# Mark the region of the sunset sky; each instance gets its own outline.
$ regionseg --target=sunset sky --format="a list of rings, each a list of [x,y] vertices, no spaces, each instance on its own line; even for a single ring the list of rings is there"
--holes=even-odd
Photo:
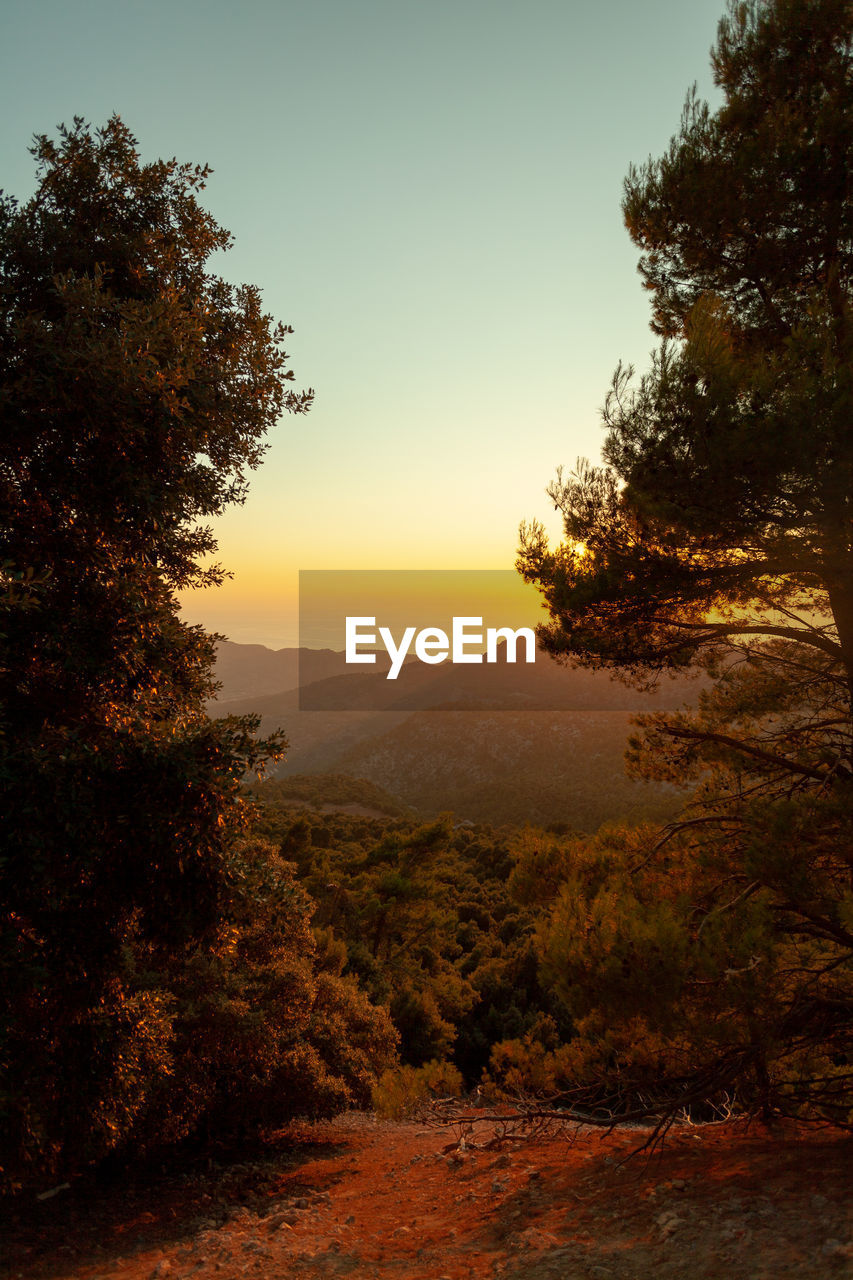
[[[78,2],[6,0],[0,54],[0,187],[24,199],[35,187],[29,139],[78,114],[97,125],[118,111],[139,140],[143,160],[174,156],[214,167],[203,202],[237,239],[234,249],[211,266],[230,279],[258,284],[268,311],[296,329],[288,345],[298,387],[314,386],[317,400],[308,418],[283,418],[244,506],[221,519],[219,560],[235,574],[225,587],[184,597],[185,616],[240,641],[295,644],[298,569],[505,569],[513,566],[519,519],[550,516],[544,490],[557,465],[600,455],[600,408],[619,359],[644,367],[654,341],[636,265],[638,255],[622,225],[619,197],[628,164],[662,152],[676,128],[688,85],[717,102],[708,63],[723,0],[604,0],[597,5],[564,0],[253,0],[238,6],[216,0]]]

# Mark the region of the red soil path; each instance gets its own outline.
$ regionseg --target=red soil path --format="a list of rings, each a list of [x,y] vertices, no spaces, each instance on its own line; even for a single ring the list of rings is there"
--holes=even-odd
[[[169,1170],[142,1182],[125,1175],[110,1185],[82,1182],[48,1199],[20,1201],[0,1240],[9,1276],[33,1280],[233,1280],[243,1276],[274,1280],[345,1275],[358,1280],[478,1280],[495,1277],[511,1280],[767,1280],[789,1277],[817,1280],[853,1276],[853,1140],[826,1133],[732,1125],[678,1129],[661,1150],[626,1158],[645,1134],[584,1129],[534,1142],[510,1142],[488,1150],[489,1124],[477,1125],[476,1146],[447,1153],[455,1131],[430,1129],[418,1123],[392,1124],[361,1116],[326,1124],[292,1127],[246,1159]]]

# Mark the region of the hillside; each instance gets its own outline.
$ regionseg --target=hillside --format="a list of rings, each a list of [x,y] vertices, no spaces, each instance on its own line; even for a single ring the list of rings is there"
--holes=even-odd
[[[593,830],[613,818],[641,820],[668,816],[681,796],[675,789],[631,780],[624,773],[623,756],[632,717],[623,711],[492,713],[449,710],[414,714],[400,724],[353,747],[337,756],[336,769],[370,780],[393,793],[428,818],[448,809],[462,819],[494,825],[528,823],[541,826],[565,821],[578,831]]]
[[[608,820],[666,817],[680,801],[680,793],[671,787],[634,781],[625,776],[623,758],[633,713],[677,706],[698,695],[695,680],[666,681],[652,695],[641,694],[605,674],[566,668],[546,659],[527,670],[502,663],[488,670],[416,667],[405,669],[399,682],[386,681],[382,674],[347,674],[341,653],[265,649],[228,643],[220,647],[216,670],[223,687],[211,709],[214,714],[257,712],[263,733],[283,727],[290,743],[287,759],[273,768],[273,776],[341,774],[368,780],[426,817],[450,810],[463,820],[514,825],[568,822],[578,830],[593,830]],[[300,688],[271,688],[273,680],[297,680],[301,662],[302,702],[309,686],[313,703],[327,710],[300,710]],[[361,707],[349,710],[335,709],[348,698]]]

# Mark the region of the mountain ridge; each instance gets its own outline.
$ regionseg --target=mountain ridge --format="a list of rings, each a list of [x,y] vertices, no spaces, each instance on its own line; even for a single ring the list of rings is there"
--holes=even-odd
[[[644,694],[605,674],[550,663],[521,683],[509,664],[498,664],[482,679],[470,676],[472,668],[443,672],[439,667],[404,668],[408,686],[385,680],[382,671],[347,673],[344,654],[329,650],[270,649],[226,641],[218,649],[216,674],[223,686],[210,707],[211,714],[260,714],[262,735],[283,728],[291,744],[286,759],[270,768],[272,777],[341,774],[371,782],[427,818],[450,809],[460,818],[494,825],[569,822],[579,830],[594,830],[604,821],[666,818],[684,797],[679,788],[627,778],[622,761],[634,714],[644,710],[674,709],[698,694],[701,683],[683,678],[669,681],[652,694]],[[299,677],[305,676],[324,710],[300,710]],[[352,710],[335,707],[344,683],[362,699],[362,705]],[[290,688],[269,690],[269,680],[294,680]],[[505,702],[516,693],[523,702],[511,709]]]

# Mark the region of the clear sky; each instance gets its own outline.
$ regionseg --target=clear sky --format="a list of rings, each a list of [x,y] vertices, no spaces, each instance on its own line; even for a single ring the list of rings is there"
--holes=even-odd
[[[25,199],[35,186],[29,139],[78,114],[97,125],[117,111],[138,138],[143,160],[174,156],[214,167],[203,202],[237,240],[232,251],[212,264],[219,274],[260,285],[267,310],[296,329],[288,346],[298,387],[314,386],[317,400],[308,418],[283,417],[245,504],[219,522],[220,561],[235,574],[224,587],[184,598],[185,616],[242,641],[295,644],[298,569],[508,568],[513,565],[519,519],[550,516],[544,490],[557,465],[600,455],[600,406],[618,360],[644,367],[654,341],[633,247],[620,220],[621,185],[629,164],[662,153],[675,129],[689,84],[716,103],[708,62],[724,0],[245,0],[241,5],[214,0],[79,0],[3,0],[0,52],[0,187]]]

